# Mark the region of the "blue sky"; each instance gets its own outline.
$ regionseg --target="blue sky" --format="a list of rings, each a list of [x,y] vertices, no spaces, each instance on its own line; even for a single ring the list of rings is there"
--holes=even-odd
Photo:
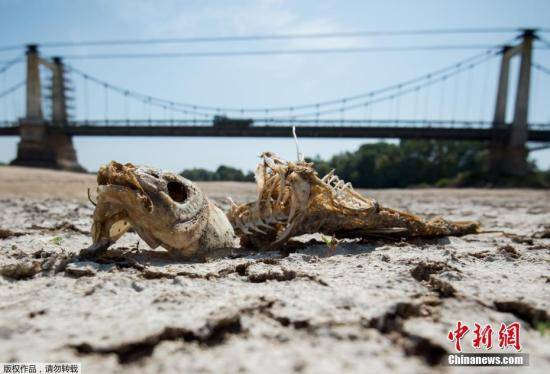
[[[550,27],[550,1],[471,0],[451,1],[434,0],[402,1],[291,1],[275,0],[253,1],[155,1],[151,0],[41,1],[3,0],[0,4],[0,46],[38,42],[188,37],[384,30],[509,27]],[[119,86],[170,100],[216,106],[247,107],[291,106],[358,94],[424,74],[481,52],[473,50],[449,50],[326,55],[266,56],[125,60],[68,60],[75,68]],[[289,158],[295,158],[293,139],[131,138],[74,138],[81,163],[91,171],[112,159],[125,162],[143,163],[175,170],[193,167],[215,168],[221,163],[253,170],[259,153],[270,150]],[[302,48],[329,48],[448,44],[473,44],[496,45],[514,38],[514,34],[409,36],[313,40],[298,40],[119,47],[43,48],[43,55],[85,54],[98,52],[131,53]],[[425,114],[435,118],[448,116],[451,111],[458,117],[468,119],[491,119],[493,110],[498,62],[495,58],[459,81],[460,86],[434,87],[426,100]],[[85,103],[84,82],[73,76],[77,94],[75,116],[79,118],[121,118],[127,110],[132,117],[165,117],[163,110],[146,112],[136,103],[125,107],[122,98],[110,95],[107,112],[103,89],[88,87]],[[550,77],[535,74],[530,116],[533,122],[550,122]],[[365,140],[301,139],[303,154],[327,156],[356,148]],[[14,116],[24,108],[19,98],[0,101],[0,120]],[[15,156],[17,138],[2,138],[0,142],[0,161],[7,162]],[[22,79],[24,65],[12,68],[0,82],[3,88]],[[399,110],[401,118],[413,116],[413,97],[401,101]],[[550,168],[550,151],[541,151],[533,154],[542,168]],[[550,50],[535,51],[535,61],[550,66]],[[379,106],[369,116],[385,118],[393,109]],[[16,51],[0,52],[0,62],[16,56]],[[345,113],[360,118],[361,113]]]

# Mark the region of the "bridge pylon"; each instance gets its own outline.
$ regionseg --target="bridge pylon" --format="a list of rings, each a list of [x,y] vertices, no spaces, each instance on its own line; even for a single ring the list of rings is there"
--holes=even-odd
[[[490,153],[490,172],[493,177],[506,175],[513,176],[525,176],[529,171],[527,159],[528,155],[527,141],[528,137],[528,114],[532,51],[532,44],[536,36],[534,30],[526,29],[521,36],[521,43],[514,46],[503,46],[501,53],[501,62],[493,124],[494,133],[491,140]],[[515,100],[513,120],[509,126],[506,121],[510,67],[510,60],[515,56],[519,56],[521,60]]]
[[[26,99],[26,110],[25,117],[19,119],[19,131],[20,139],[17,150],[17,157],[10,163],[13,165],[50,168],[75,171],[84,171],[83,167],[78,163],[76,153],[70,135],[57,131],[51,131],[51,126],[63,126],[67,124],[67,111],[65,81],[63,64],[60,58],[49,60],[41,59],[36,45],[28,45],[26,55],[27,60]],[[40,71],[41,64],[52,71],[51,99],[52,103],[52,117],[50,122],[43,117]]]

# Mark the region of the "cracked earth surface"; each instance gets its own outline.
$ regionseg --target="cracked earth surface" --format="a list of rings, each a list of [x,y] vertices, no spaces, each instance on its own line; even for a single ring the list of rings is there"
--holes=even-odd
[[[459,220],[479,220],[488,233],[436,240],[343,242],[330,249],[314,236],[302,238],[283,251],[254,253],[238,251],[186,262],[170,258],[162,249],[152,250],[133,233],[127,234],[99,259],[79,261],[75,254],[90,244],[89,229],[93,207],[86,200],[86,186],[94,187],[94,176],[0,167],[0,361],[82,362],[84,372],[324,372],[472,372],[467,368],[449,368],[442,363],[444,355],[454,350],[446,335],[459,319],[472,326],[474,322],[496,326],[503,322],[521,321],[523,352],[530,354],[530,372],[550,372],[550,335],[536,328],[549,322],[550,304],[550,191],[509,190],[393,190],[367,191],[386,205],[429,216],[436,214]],[[240,201],[253,199],[253,184],[223,183],[199,184],[213,200],[226,209],[223,198],[229,195]],[[468,334],[463,343],[465,352],[473,352]],[[484,372],[501,372],[495,368],[485,368]],[[42,186],[33,190],[32,183]]]

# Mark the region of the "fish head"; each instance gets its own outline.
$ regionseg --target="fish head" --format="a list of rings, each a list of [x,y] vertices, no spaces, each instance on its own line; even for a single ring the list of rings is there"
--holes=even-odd
[[[120,163],[113,161],[99,169],[97,176],[97,203],[94,213],[94,222],[92,228],[92,236],[96,247],[107,247],[119,238],[131,228],[152,248],[160,246],[186,254],[198,250],[200,240],[209,224],[214,220],[214,215],[219,215],[219,209],[212,204],[198,187],[191,181],[179,175],[151,167]],[[224,226],[220,230],[229,231],[232,236],[232,228],[227,221],[227,227],[216,217],[216,224]]]

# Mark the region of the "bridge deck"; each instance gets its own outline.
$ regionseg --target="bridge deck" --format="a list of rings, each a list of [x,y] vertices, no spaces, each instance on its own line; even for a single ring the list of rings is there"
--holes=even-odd
[[[131,127],[119,126],[111,126],[100,128],[93,126],[78,126],[65,129],[69,133],[76,136],[111,135],[126,136],[187,136],[192,137],[196,136],[213,137],[291,137],[291,127],[287,126],[236,127],[190,126],[179,126],[175,127],[169,126],[135,126]],[[418,128],[404,127],[366,127],[362,126],[356,127],[314,126],[297,126],[296,130],[300,137],[305,138],[313,137],[334,138],[422,138],[445,139],[489,139],[491,135],[491,130],[481,129]]]
[[[167,126],[163,125],[155,126],[135,126],[107,125],[103,126],[91,125],[70,125],[66,126],[49,126],[50,131],[66,133],[75,136],[171,136],[194,137],[287,137],[291,136],[291,126],[260,126],[238,127],[218,127],[210,125],[190,126]],[[304,138],[389,138],[412,139],[438,139],[461,140],[488,140],[495,136],[506,136],[507,130],[497,130],[489,128],[460,128],[438,127],[406,127],[384,126],[296,126],[299,137]],[[528,133],[528,141],[550,142],[550,129],[531,129]],[[0,136],[19,136],[19,126],[9,126],[0,128]]]

